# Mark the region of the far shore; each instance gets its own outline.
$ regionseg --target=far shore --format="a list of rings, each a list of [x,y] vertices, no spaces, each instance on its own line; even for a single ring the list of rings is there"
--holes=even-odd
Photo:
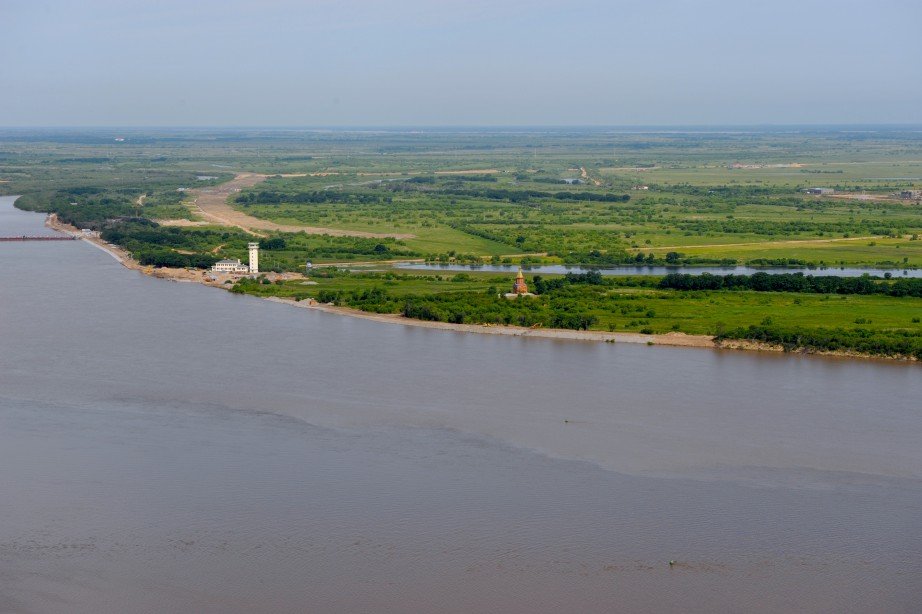
[[[679,332],[660,334],[649,334],[587,330],[530,328],[508,325],[460,324],[412,319],[396,314],[382,314],[362,311],[350,308],[320,303],[313,299],[297,300],[278,297],[264,297],[264,300],[296,307],[385,323],[459,332],[511,336],[613,343],[624,343],[665,346],[776,352],[785,352],[782,346],[746,340],[719,340],[709,335],[692,335]],[[96,236],[84,236],[77,228],[61,222],[51,213],[45,222],[48,227],[84,240],[108,253],[126,267],[150,276],[178,282],[196,282],[204,285],[229,290],[226,282],[235,279],[227,275],[214,275],[206,271],[174,268],[157,268],[141,265],[120,247],[110,245]],[[911,362],[914,358],[880,356],[841,351],[832,352],[799,351],[796,353],[835,357]],[[307,278],[295,272],[280,276],[286,278]]]

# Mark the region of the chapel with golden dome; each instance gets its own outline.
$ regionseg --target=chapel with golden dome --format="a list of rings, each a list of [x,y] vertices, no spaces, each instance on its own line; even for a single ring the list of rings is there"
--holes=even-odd
[[[518,273],[513,284],[512,290],[512,294],[520,295],[528,294],[528,289],[525,280],[523,272],[521,268],[519,268]]]

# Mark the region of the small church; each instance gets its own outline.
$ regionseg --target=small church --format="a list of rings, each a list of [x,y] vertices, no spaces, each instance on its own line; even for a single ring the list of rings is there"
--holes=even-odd
[[[513,283],[512,292],[504,294],[506,298],[517,298],[520,296],[536,296],[529,292],[522,269],[520,267]]]

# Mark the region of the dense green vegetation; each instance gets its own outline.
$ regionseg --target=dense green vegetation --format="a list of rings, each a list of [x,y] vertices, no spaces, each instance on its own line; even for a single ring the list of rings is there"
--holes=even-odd
[[[529,286],[539,296],[510,299],[502,296],[512,279],[490,273],[461,273],[454,275],[417,275],[389,272],[352,273],[339,270],[326,270],[315,273],[311,286],[298,281],[271,283],[266,280],[241,280],[234,291],[262,296],[278,296],[302,300],[308,298],[371,312],[399,314],[412,318],[442,322],[529,326],[648,333],[682,332],[778,343],[789,349],[834,350],[888,355],[917,356],[922,337],[922,305],[915,296],[898,295],[842,285],[839,290],[860,290],[854,293],[834,292],[828,287],[825,293],[778,289],[748,289],[737,283],[734,289],[687,289],[712,285],[714,276],[692,276],[678,291],[658,277],[604,277],[596,273],[532,277]],[[858,278],[860,282],[888,288],[891,282]],[[696,285],[696,278],[708,282]]]
[[[783,346],[786,350],[841,351],[872,355],[913,357],[922,361],[922,336],[919,332],[902,330],[890,331],[871,330],[863,328],[848,329],[820,327],[808,329],[757,325],[752,325],[748,327],[724,331],[719,335],[717,339],[745,339]]]
[[[341,263],[419,258],[442,262],[558,262],[594,265],[645,264],[742,264],[820,267],[875,266],[894,268],[893,279],[842,279],[819,275],[671,276],[664,279],[544,276],[529,283],[540,296],[511,301],[499,296],[512,280],[491,274],[417,275],[331,271],[314,273],[313,284],[242,281],[237,291],[326,300],[358,308],[438,320],[658,333],[672,331],[758,339],[793,347],[915,354],[920,310],[919,282],[900,278],[899,269],[922,267],[922,202],[894,197],[894,192],[922,188],[922,136],[915,130],[884,129],[868,134],[808,130],[725,133],[621,133],[603,130],[550,130],[539,133],[490,131],[357,133],[285,131],[0,131],[0,194],[22,194],[17,207],[56,213],[63,222],[100,231],[105,240],[121,245],[143,263],[155,266],[206,267],[219,258],[246,258],[246,243],[256,239],[262,244],[261,265],[267,271],[304,271],[304,263]],[[236,227],[209,226],[198,220],[192,188],[216,185],[245,170],[273,175],[266,181],[235,195],[232,206],[252,216],[285,224],[403,235],[401,240],[267,231],[256,237]],[[805,195],[805,187],[834,187],[835,195]]]
[[[238,169],[281,174],[235,196],[236,206],[254,216],[285,223],[414,236],[404,241],[369,244],[346,238],[319,245],[287,241],[292,249],[279,256],[274,268],[299,271],[306,259],[318,262],[422,257],[438,261],[520,260],[606,265],[640,263],[703,264],[741,263],[826,266],[843,265],[905,267],[922,266],[922,210],[918,203],[889,199],[847,199],[803,194],[802,190],[820,181],[844,195],[860,192],[875,197],[922,185],[922,139],[916,131],[882,130],[871,136],[831,131],[789,131],[729,134],[704,133],[636,134],[597,130],[568,130],[539,132],[369,133],[138,131],[76,131],[46,132],[0,131],[0,193],[23,193],[19,206],[57,213],[76,226],[100,229],[137,216],[152,221],[196,218],[185,189],[220,183]],[[234,247],[213,255],[240,258]],[[162,250],[189,250],[179,244],[158,246]]]
[[[675,274],[666,275],[659,283],[659,288],[690,291],[699,290],[750,290],[762,292],[793,292],[827,294],[879,294],[898,297],[908,296],[922,298],[922,278],[911,278],[888,281],[873,280],[870,276],[852,277],[820,276],[805,275],[801,273],[789,274],[778,274],[758,273],[751,275],[713,275],[705,273],[701,275]]]

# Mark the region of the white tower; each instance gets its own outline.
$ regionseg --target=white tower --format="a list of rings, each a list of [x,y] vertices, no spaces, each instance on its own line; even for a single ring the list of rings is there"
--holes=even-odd
[[[248,244],[249,252],[249,274],[257,274],[259,271],[259,242],[251,242]]]

